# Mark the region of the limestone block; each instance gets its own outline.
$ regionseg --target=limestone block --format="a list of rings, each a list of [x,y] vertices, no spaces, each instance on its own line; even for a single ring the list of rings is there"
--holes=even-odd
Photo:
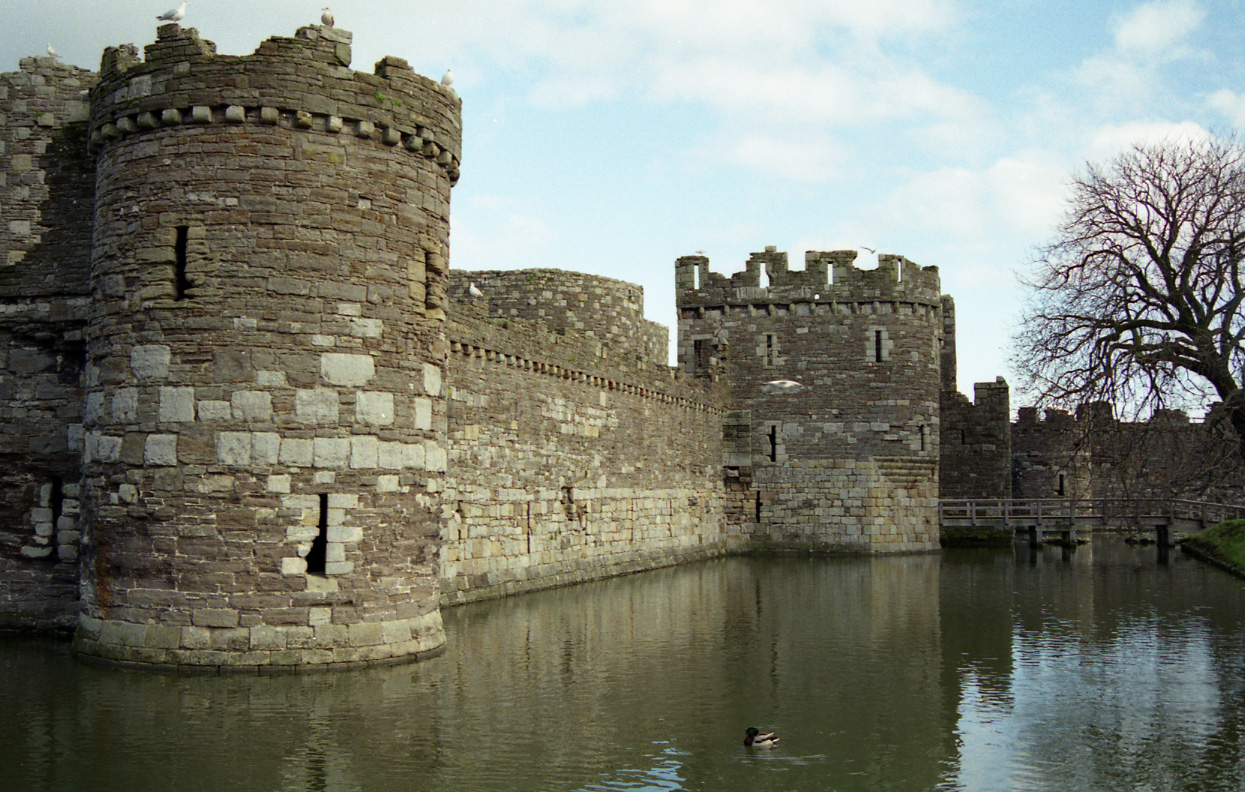
[[[326,545],[325,550],[325,557],[326,565],[329,563],[346,562],[345,548],[343,544],[329,541]]]
[[[233,420],[262,422],[271,420],[272,415],[271,394],[265,391],[236,391],[230,396]]]
[[[351,444],[348,438],[315,438],[313,442],[314,447],[313,456],[314,467],[321,468],[345,468],[349,464],[351,452]]]
[[[246,432],[218,432],[216,441],[217,459],[221,464],[246,466],[251,464],[252,433]]]
[[[432,426],[432,403],[431,399],[424,397],[416,397],[414,400],[414,428],[420,430],[431,430]]]
[[[435,397],[440,396],[442,384],[442,373],[439,367],[428,363],[424,363],[424,391],[429,396]]]
[[[316,389],[298,389],[295,394],[295,416],[297,420],[304,423],[337,425],[339,418],[339,398],[336,390],[325,388]]]
[[[130,357],[131,372],[136,380],[140,382],[151,382],[167,378],[171,359],[171,352],[169,346],[159,345],[144,345],[132,347]]]
[[[429,441],[424,444],[425,456],[425,469],[435,472],[444,472],[447,468],[447,458],[445,449],[433,441]]]
[[[326,532],[326,538],[329,543],[352,543],[361,541],[363,537],[363,528],[356,526],[335,525],[328,528]]]
[[[159,422],[193,422],[195,418],[195,391],[193,387],[161,387],[159,390],[158,417]]]
[[[112,411],[114,423],[135,423],[138,419],[138,390],[134,388],[121,388],[114,393],[112,401]]]
[[[400,442],[381,441],[378,445],[378,456],[377,467],[383,469],[396,470],[404,468],[404,444]]]
[[[252,434],[251,464],[270,467],[278,464],[281,439],[280,434],[268,432],[257,432]]]
[[[120,460],[122,445],[122,438],[105,435],[97,435],[96,439],[95,458],[102,462],[116,462]]]
[[[326,562],[325,567],[325,573],[328,575],[336,575],[349,574],[353,569],[355,562],[345,561],[343,562]]]
[[[231,419],[232,415],[232,408],[230,402],[219,400],[203,400],[198,402],[198,417],[200,421],[227,421]]]
[[[394,399],[392,393],[363,391],[358,393],[356,397],[356,420],[361,423],[377,426],[391,425],[394,420]]]
[[[380,319],[366,318],[352,318],[350,322],[350,331],[352,336],[362,338],[380,338],[383,332],[383,323]]]
[[[329,507],[337,509],[357,509],[359,506],[359,495],[351,493],[329,493],[328,502]]]
[[[402,491],[399,475],[381,475],[377,477],[376,487],[377,491],[382,493],[393,492],[398,492]]]
[[[321,374],[324,380],[330,384],[348,387],[361,387],[371,380],[375,373],[374,360],[368,355],[341,353],[322,353],[321,358]]]
[[[274,371],[260,370],[256,372],[256,384],[262,387],[283,387],[287,385],[286,371]]]
[[[144,451],[144,464],[150,466],[174,466],[178,465],[177,450],[178,435],[168,434],[153,434],[147,436]]]
[[[273,493],[285,493],[287,494],[291,492],[292,477],[286,473],[281,475],[271,475],[267,477],[266,484],[266,491]]]
[[[84,417],[87,422],[98,422],[103,412],[103,407],[105,398],[105,394],[101,392],[92,392],[87,394],[84,403]]]
[[[402,468],[419,470],[424,469],[426,453],[424,444],[419,443],[403,444],[403,451]]]
[[[307,563],[304,558],[294,557],[285,557],[281,559],[281,573],[284,575],[296,575],[305,574],[307,570]]]
[[[283,438],[279,453],[279,463],[292,467],[311,467],[313,459],[313,439]]]
[[[375,469],[378,465],[378,438],[374,436],[357,435],[350,438],[350,468],[355,469]]]

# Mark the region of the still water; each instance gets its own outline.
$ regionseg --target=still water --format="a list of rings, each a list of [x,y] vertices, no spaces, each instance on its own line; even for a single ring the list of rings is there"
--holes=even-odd
[[[0,790],[423,790],[724,790],[1245,790],[1245,583],[1179,554],[1129,547],[1115,537],[1098,537],[1078,550],[949,551],[941,555],[877,559],[779,558],[722,560],[449,610],[445,615],[450,647],[442,657],[414,665],[295,677],[182,677],[102,669],[74,663],[63,644],[23,640],[0,641]],[[753,753],[740,745],[749,724],[781,734],[778,748]]]

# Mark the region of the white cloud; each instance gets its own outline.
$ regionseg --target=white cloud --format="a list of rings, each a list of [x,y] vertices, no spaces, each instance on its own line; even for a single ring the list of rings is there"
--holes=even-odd
[[[541,260],[546,258],[557,236],[553,229],[539,216],[535,208],[500,196],[475,196],[470,205],[456,205],[451,227],[451,259],[455,268],[470,269],[509,269],[541,266]]]
[[[1205,128],[1194,122],[1139,121],[1119,124],[1104,125],[1092,131],[1086,142],[1086,158],[1092,162],[1104,162],[1113,158],[1129,147],[1138,144],[1153,144],[1176,140],[1204,140],[1212,136]]]
[[[1208,105],[1228,119],[1229,123],[1245,131],[1245,93],[1236,93],[1227,89],[1222,89],[1208,96]]]
[[[1180,47],[1187,36],[1199,27],[1206,15],[1194,0],[1154,0],[1136,7],[1123,16],[1115,20],[1114,35],[1116,46],[1120,51],[1144,56],[1169,54],[1174,48]]]

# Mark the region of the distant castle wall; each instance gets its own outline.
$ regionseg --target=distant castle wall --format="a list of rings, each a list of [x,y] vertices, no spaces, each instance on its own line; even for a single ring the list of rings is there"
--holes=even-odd
[[[452,272],[449,383],[449,468],[443,500],[442,585],[445,603],[453,603],[587,580],[717,555],[741,544],[743,536],[728,534],[723,517],[721,425],[723,413],[721,388],[645,359],[661,338],[632,312],[641,297],[638,285],[580,274],[538,271],[529,302],[522,295],[525,272],[507,273]],[[547,285],[574,282],[602,315],[595,334],[565,332],[571,313]],[[485,296],[473,299],[466,289],[474,282]],[[516,305],[536,322],[506,308]]]
[[[856,251],[808,252],[804,271],[789,271],[786,254],[769,248],[751,256],[743,271],[728,278],[709,271],[705,256],[681,257],[676,263],[679,317],[679,365],[686,373],[726,382],[735,412],[725,466],[738,472],[737,498],[746,498],[749,485],[754,500],[750,523],[755,540],[764,545],[873,552],[929,550],[937,547],[939,405],[942,316],[937,268],[922,268],[899,256],[881,256],[876,270],[859,270],[853,266]],[[791,392],[768,393],[765,384],[777,380],[793,380],[803,387]],[[761,286],[762,270],[768,276],[768,286]],[[747,516],[742,503],[734,512]]]
[[[96,83],[95,74],[48,58],[25,58],[18,72],[0,75],[0,291],[0,578],[0,626],[67,629],[76,623],[78,609],[79,497],[82,406],[83,335],[89,307],[89,273],[93,190],[92,163],[86,149],[88,108],[86,92]]]
[[[973,401],[953,389],[942,391],[941,419],[940,498],[1012,498],[1012,432],[1008,384],[1001,377],[994,383],[975,383]]]

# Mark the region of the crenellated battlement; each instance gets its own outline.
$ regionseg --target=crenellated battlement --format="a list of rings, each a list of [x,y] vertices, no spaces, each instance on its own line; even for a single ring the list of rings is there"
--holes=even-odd
[[[827,303],[904,302],[940,305],[940,282],[937,266],[922,267],[902,256],[885,254],[878,256],[878,267],[871,270],[857,268],[854,263],[858,253],[852,250],[806,252],[804,270],[789,270],[787,254],[770,245],[764,251],[751,254],[743,271],[727,276],[709,271],[709,258],[703,255],[681,256],[676,262],[676,280],[677,302],[680,307],[693,307],[804,302]],[[762,286],[761,273],[767,276],[769,286]]]
[[[94,153],[116,140],[164,129],[187,127],[219,127],[254,124],[345,135],[394,147],[434,160],[452,181],[458,180],[461,151],[461,102],[453,90],[414,72],[405,60],[388,56],[376,64],[374,75],[349,70],[352,33],[336,28],[310,26],[299,29],[294,37],[270,37],[250,56],[217,55],[214,43],[201,39],[195,29],[171,24],[159,27],[157,41],[145,48],[145,60],[140,60],[133,45],[107,48],[102,59],[99,83],[92,92],[89,146]]]

